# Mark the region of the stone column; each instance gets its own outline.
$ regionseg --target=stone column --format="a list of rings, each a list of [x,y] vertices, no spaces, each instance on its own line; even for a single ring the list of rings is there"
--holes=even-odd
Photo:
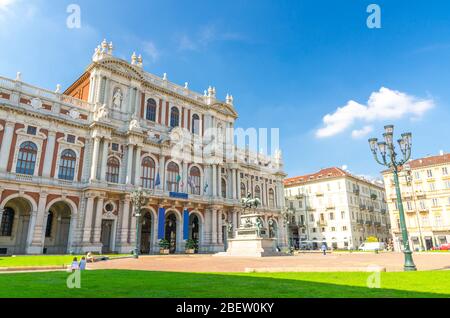
[[[235,201],[237,198],[237,186],[236,169],[232,169],[232,196]]]
[[[30,216],[30,218],[27,231],[26,248],[26,254],[38,254],[42,253],[42,250],[37,246],[32,246],[32,242],[34,238],[34,231],[37,217],[38,211],[31,211]]]
[[[85,209],[85,216],[83,234],[83,243],[90,243],[92,228],[93,208],[95,196],[90,195],[87,197],[87,201]]]
[[[134,183],[136,186],[140,186],[141,184],[141,146],[138,146],[137,144],[136,149],[135,168],[135,179]]]
[[[160,156],[159,165],[160,183],[161,183],[160,188],[164,191],[166,186],[165,183],[165,156],[163,155]]]
[[[51,173],[51,169],[53,161],[53,155],[55,146],[56,136],[56,132],[52,131],[48,131],[47,145],[44,157],[43,176],[44,177],[49,178]],[[58,158],[55,159],[58,160]]]
[[[218,244],[222,244],[224,243],[223,230],[222,228],[223,224],[222,213],[224,213],[223,211],[219,211],[218,216],[218,226],[217,224],[218,230]]]
[[[215,197],[217,196],[217,165],[213,164],[212,167],[212,196]]]
[[[106,181],[107,163],[109,148],[109,143],[108,139],[104,138],[103,145],[102,153],[101,164],[100,180],[105,181]]]
[[[217,196],[221,198],[222,198],[222,179],[221,166],[219,165],[217,165]]]
[[[240,195],[241,191],[240,189],[241,187],[241,183],[240,172],[237,168],[236,172],[237,176],[237,199],[241,200],[241,193]]]
[[[233,236],[236,234],[234,234],[236,230],[237,230],[239,226],[238,219],[238,214],[237,210],[233,210],[232,220],[233,230]]]
[[[211,228],[212,236],[211,240],[212,244],[216,244],[218,243],[217,238],[217,209],[213,208],[215,209],[212,209],[212,217]]]
[[[99,146],[100,142],[99,137],[94,137],[94,141],[92,153],[92,158],[91,167],[90,180],[97,180],[97,172],[98,162]]]
[[[127,154],[127,164],[126,179],[126,183],[127,185],[131,185],[132,183],[132,174],[133,156],[133,147],[135,147],[131,144],[128,145]]]
[[[10,149],[12,140],[13,138],[15,123],[11,122],[6,122],[5,127],[2,143],[0,146],[0,172],[4,172],[6,171],[9,158]]]
[[[45,238],[45,232],[46,222],[48,211],[45,210],[47,201],[47,193],[41,192],[38,203],[38,208],[35,225],[34,226],[34,233],[31,244],[35,248],[42,248]]]
[[[102,215],[103,216],[104,197],[99,197],[97,201],[96,209],[96,213],[94,227],[94,240],[93,238],[94,243],[100,243],[101,237]]]
[[[2,222],[3,217],[4,209],[2,208],[0,208],[0,227]],[[1,192],[0,195],[1,197]]]
[[[183,164],[183,178],[182,176],[183,184],[183,192],[188,193],[189,191],[189,186],[187,182],[188,178],[188,163],[184,161]]]
[[[121,200],[122,206],[122,214],[121,218],[122,218],[120,233],[120,241],[121,245],[126,245],[128,241],[129,227],[130,207],[130,200],[127,196],[122,202]]]
[[[66,253],[70,253],[72,249],[73,239],[74,241],[74,232],[76,225],[76,216],[73,212],[71,215],[71,216],[69,228],[68,241],[67,245],[67,249]]]

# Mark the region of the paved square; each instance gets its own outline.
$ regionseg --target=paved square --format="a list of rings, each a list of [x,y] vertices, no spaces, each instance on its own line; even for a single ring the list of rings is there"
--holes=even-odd
[[[306,253],[294,256],[278,257],[256,258],[216,257],[210,255],[163,255],[142,256],[138,259],[128,258],[95,263],[89,265],[89,269],[126,269],[160,271],[193,272],[243,272],[248,268],[263,270],[270,269],[278,271],[360,271],[374,265],[384,267],[389,271],[403,271],[403,253],[333,253],[325,256],[318,253]],[[414,260],[418,270],[433,270],[450,269],[450,253],[414,253]]]

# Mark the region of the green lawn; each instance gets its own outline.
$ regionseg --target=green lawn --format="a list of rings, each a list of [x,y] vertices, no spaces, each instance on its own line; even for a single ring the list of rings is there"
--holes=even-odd
[[[18,256],[12,257],[10,256],[0,257],[0,267],[22,267],[45,266],[63,266],[71,264],[72,261],[75,256],[80,260],[83,255],[42,255],[38,256]],[[115,254],[113,255],[105,255],[111,258],[122,256],[124,255]]]
[[[450,271],[408,272],[395,272],[381,273],[381,289],[371,289],[366,287],[366,283],[369,273],[351,273],[345,272],[333,273],[185,273],[114,270],[81,271],[81,289],[68,289],[66,283],[69,273],[65,272],[55,272],[0,274],[0,286],[8,286],[8,288],[0,288],[0,297],[156,297],[249,297],[254,298],[277,297],[384,297],[450,297]]]

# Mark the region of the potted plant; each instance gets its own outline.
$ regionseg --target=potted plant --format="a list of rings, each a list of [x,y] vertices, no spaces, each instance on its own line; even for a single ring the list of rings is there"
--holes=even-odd
[[[165,239],[161,239],[159,242],[160,252],[160,254],[169,254],[170,250],[169,251],[170,243],[169,241]]]
[[[192,239],[188,239],[186,242],[186,248],[185,252],[188,254],[194,254],[196,249],[197,249],[197,245],[198,245],[196,240]]]

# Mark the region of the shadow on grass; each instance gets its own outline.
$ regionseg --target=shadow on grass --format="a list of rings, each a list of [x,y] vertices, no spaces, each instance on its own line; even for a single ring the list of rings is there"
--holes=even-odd
[[[171,297],[180,298],[311,298],[321,297],[342,298],[412,298],[449,297],[449,294],[380,288],[374,289],[364,287],[367,273],[347,273],[353,281],[343,285],[334,283],[314,282],[305,280],[274,277],[262,277],[258,275],[246,274],[220,274],[198,273],[160,272],[121,270],[96,270],[81,272],[81,289],[69,289],[65,282],[70,273],[62,272],[0,274],[0,285],[8,288],[0,288],[0,297],[21,298],[40,297],[121,297],[144,298],[150,297],[161,298]],[[351,282],[361,286],[350,286]]]

